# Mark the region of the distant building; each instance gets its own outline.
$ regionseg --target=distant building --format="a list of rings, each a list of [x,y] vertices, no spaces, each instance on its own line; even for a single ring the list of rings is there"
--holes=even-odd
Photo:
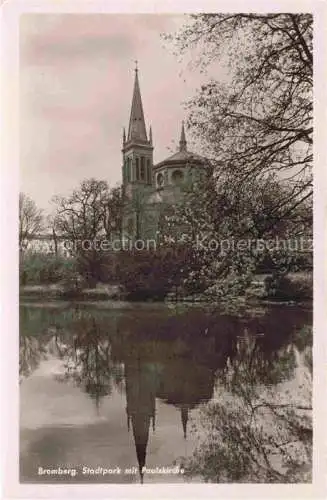
[[[136,69],[130,117],[127,136],[124,128],[122,150],[123,158],[122,175],[123,195],[125,200],[123,215],[123,235],[131,240],[140,239],[151,239],[156,238],[160,218],[168,208],[181,202],[185,188],[207,173],[208,161],[199,155],[188,151],[184,125],[182,124],[178,151],[154,166],[153,161],[153,154],[154,146],[151,126],[147,134],[139,83],[138,70]]]
[[[72,245],[64,237],[60,236],[55,236],[50,233],[45,234],[37,234],[27,238],[21,246],[21,251],[29,253],[37,253],[62,256],[67,258],[73,255],[72,249]]]

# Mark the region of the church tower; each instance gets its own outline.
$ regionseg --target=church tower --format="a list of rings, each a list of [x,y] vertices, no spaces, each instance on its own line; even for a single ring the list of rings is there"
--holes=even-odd
[[[153,187],[153,154],[152,131],[150,126],[148,137],[145,122],[141,96],[137,66],[136,65],[132,102],[127,137],[124,129],[123,135],[123,145],[122,149],[123,159],[122,173],[123,185],[124,206],[123,225],[123,233],[131,240],[137,240],[144,237],[147,225],[146,218],[146,200]]]
[[[142,102],[138,74],[138,69],[136,66],[135,71],[134,89],[133,93],[130,117],[127,137],[124,129],[123,136],[123,146],[122,150],[123,156],[123,164],[122,173],[124,192],[131,193],[143,186],[152,186],[152,180],[153,156],[152,133],[151,126],[149,132],[149,139],[147,134]]]

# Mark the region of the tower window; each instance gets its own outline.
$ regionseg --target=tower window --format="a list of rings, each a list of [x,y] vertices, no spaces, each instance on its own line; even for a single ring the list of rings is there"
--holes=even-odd
[[[150,159],[147,159],[147,180],[149,184],[152,184],[151,172],[150,163]]]
[[[123,180],[125,183],[127,176],[127,161],[126,157],[123,161]]]
[[[143,181],[145,181],[145,159],[142,155],[141,160],[141,164],[140,175],[140,179]]]
[[[159,188],[163,186],[164,182],[164,178],[162,174],[163,173],[159,173],[157,176],[157,187]]]
[[[140,158],[136,157],[136,180],[139,181],[140,179],[140,170],[139,159]]]
[[[182,171],[180,170],[175,170],[172,174],[172,179],[173,183],[178,184],[179,184],[183,181],[184,175]]]
[[[130,170],[131,159],[129,158],[127,158],[126,163],[126,172],[127,182],[130,182],[131,178],[131,168]]]

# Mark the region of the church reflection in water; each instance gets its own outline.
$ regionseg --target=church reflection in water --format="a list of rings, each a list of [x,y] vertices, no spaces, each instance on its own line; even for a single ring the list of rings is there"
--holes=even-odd
[[[128,430],[132,428],[141,483],[143,480],[143,469],[146,464],[146,454],[150,428],[155,432],[156,412],[156,397],[168,404],[173,405],[179,410],[181,418],[181,430],[186,440],[187,436],[187,425],[190,411],[199,404],[212,398],[214,385],[214,371],[204,366],[194,364],[188,359],[177,359],[167,360],[163,363],[142,362],[140,358],[125,361],[125,383],[127,404],[126,409]]]
[[[187,440],[189,415],[197,406],[212,399],[216,380],[222,380],[232,365],[234,374],[250,368],[253,384],[257,378],[260,383],[273,384],[290,375],[294,366],[292,351],[287,347],[297,339],[294,333],[298,327],[299,314],[277,324],[272,310],[259,317],[240,322],[235,319],[221,316],[208,319],[198,313],[192,318],[190,313],[163,320],[163,327],[155,320],[141,321],[138,328],[134,317],[117,321],[117,317],[100,319],[90,314],[73,314],[71,318],[64,317],[63,326],[51,327],[42,324],[42,335],[31,334],[26,327],[26,335],[20,335],[20,373],[22,377],[28,377],[48,353],[64,360],[65,371],[62,380],[72,380],[90,395],[98,409],[102,399],[111,395],[114,387],[126,396],[126,431],[132,433],[137,458],[140,481],[144,481],[144,471],[151,432],[156,432],[156,407],[160,401],[176,408],[180,414],[180,433]],[[276,370],[281,355],[283,362],[280,369]],[[35,332],[35,326],[31,322],[30,327]],[[28,327],[28,318],[24,318]],[[307,320],[302,318],[300,324]]]
[[[146,463],[146,452],[149,436],[149,430],[152,421],[153,432],[155,429],[156,405],[156,392],[158,384],[158,377],[154,366],[150,363],[143,363],[139,358],[125,363],[125,369],[126,407],[128,431],[132,427],[141,482],[143,482],[143,468]]]

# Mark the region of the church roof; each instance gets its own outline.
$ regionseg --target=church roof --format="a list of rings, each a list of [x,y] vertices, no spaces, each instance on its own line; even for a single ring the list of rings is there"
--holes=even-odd
[[[190,161],[200,163],[204,163],[206,162],[205,158],[195,153],[188,151],[177,151],[177,152],[167,158],[154,166],[156,167],[160,166],[164,164],[190,162]]]
[[[147,142],[147,136],[144,115],[139,83],[138,74],[138,70],[136,67],[135,71],[135,75],[133,95],[132,102],[130,118],[127,139],[127,141],[137,140],[135,141],[143,141]]]
[[[179,143],[179,150],[175,153],[170,156],[159,163],[155,165],[155,168],[164,165],[186,163],[188,162],[205,164],[207,162],[205,158],[197,154],[187,150],[187,143],[186,139],[184,125],[184,121],[182,124],[181,135]]]

